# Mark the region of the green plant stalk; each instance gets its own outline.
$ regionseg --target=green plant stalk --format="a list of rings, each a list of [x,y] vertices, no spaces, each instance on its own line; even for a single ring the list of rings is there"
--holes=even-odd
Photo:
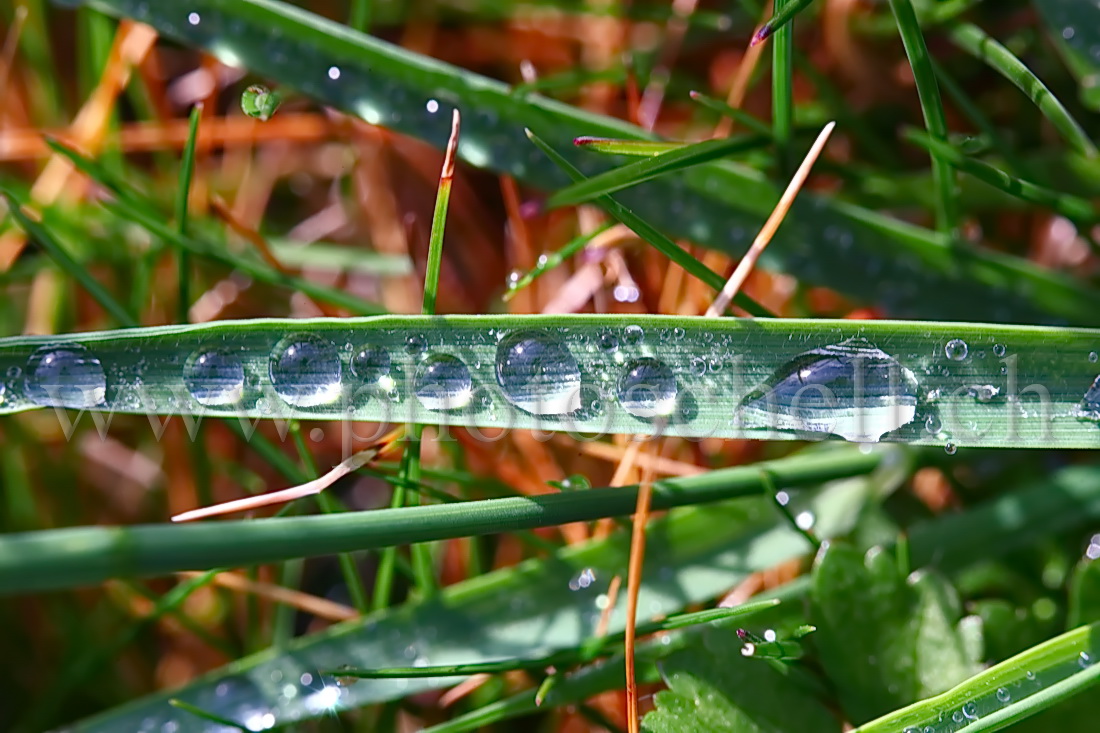
[[[927,129],[932,138],[946,143],[948,130],[936,76],[920,26],[910,0],[889,0],[912,69]],[[953,238],[957,234],[958,224],[957,196],[954,172],[948,159],[933,151],[931,163],[933,179],[937,193],[936,220],[939,231]]]
[[[815,0],[786,0],[776,3],[773,16],[766,22],[754,36],[752,41],[754,45],[764,41],[791,22],[795,16],[807,8]]]
[[[1100,682],[1100,622],[1070,631],[1023,652],[972,677],[949,691],[898,710],[855,729],[852,733],[885,733],[904,730],[931,730],[938,733],[958,730],[965,727],[967,731],[996,731],[1031,716]]]
[[[136,327],[139,322],[116,300],[114,296],[71,256],[64,246],[59,243],[46,228],[24,213],[20,200],[11,191],[0,189],[0,194],[6,201],[9,213],[29,237],[43,247],[59,268],[79,283],[117,323],[124,327]]]
[[[793,97],[793,34],[794,24],[792,15],[790,20],[772,33],[773,70],[772,87],[772,130],[776,149],[777,167],[780,179],[788,179],[794,171],[791,146],[793,131],[794,102]],[[796,4],[795,0],[774,0],[774,13],[782,16],[788,4]]]
[[[991,165],[966,156],[953,146],[922,134],[916,131],[905,131],[902,136],[908,141],[929,150],[958,169],[1002,191],[1023,201],[1045,207],[1075,222],[1094,225],[1100,218],[1100,214],[1090,201],[1083,198],[1038,185],[1016,177]]]
[[[1077,152],[1089,158],[1097,156],[1097,149],[1087,133],[1047,86],[1014,55],[1001,44],[975,25],[968,23],[953,23],[948,26],[950,38],[961,49],[987,64],[1016,86],[1028,96],[1066,141]]]
[[[196,105],[190,112],[188,136],[183,151],[180,168],[175,211],[177,232],[183,237],[188,236],[189,200],[195,162],[195,152],[198,130],[202,114],[202,105]],[[190,304],[190,259],[187,249],[179,249],[178,254],[178,304],[177,319],[179,323],[187,323]]]
[[[731,106],[724,101],[716,99],[697,91],[690,91],[690,97],[700,105],[721,115],[729,117],[752,132],[761,135],[767,135],[771,140],[773,133],[772,128],[749,113]]]
[[[288,559],[535,528],[633,513],[637,485],[525,498],[509,498],[280,519],[123,527],[89,527],[10,534],[0,537],[0,595],[95,584],[112,577],[161,575],[178,571],[268,563]],[[755,494],[762,490],[761,466],[766,467],[779,485],[794,488],[845,477],[863,475],[875,469],[889,452],[828,451],[821,454],[711,472],[702,476],[661,480],[653,484],[653,508],[658,510]]]
[[[575,237],[559,249],[544,255],[545,261],[541,256],[536,266],[513,282],[509,281],[509,288],[504,297],[505,301],[511,300],[518,293],[544,274],[559,266],[567,260],[582,251],[594,238],[610,229],[615,224],[607,222],[590,231]]]

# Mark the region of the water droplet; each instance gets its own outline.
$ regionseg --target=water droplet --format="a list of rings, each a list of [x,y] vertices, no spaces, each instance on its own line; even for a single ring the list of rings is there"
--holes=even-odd
[[[331,342],[314,336],[300,335],[284,340],[284,346],[277,347],[270,360],[270,377],[276,393],[288,404],[299,407],[313,407],[332,403],[339,399],[341,392],[341,364],[337,347]]]
[[[996,692],[996,696],[999,701],[1003,703],[1008,703],[1011,699],[1011,695],[1009,691],[1005,688],[999,687]]]
[[[251,85],[243,92],[241,98],[241,109],[249,117],[265,121],[272,117],[281,103],[281,95],[262,85]]]
[[[633,360],[628,364],[619,381],[618,388],[618,397],[623,407],[633,415],[643,418],[650,418],[670,415],[675,408],[678,390],[675,377],[670,367],[662,361],[649,357]]]
[[[914,375],[894,358],[860,337],[842,343],[813,349],[798,356],[775,372],[766,382],[746,396],[739,407],[741,419],[750,427],[765,427],[814,433],[833,434],[854,442],[876,442],[883,435],[911,422],[916,414],[918,384]]]
[[[812,512],[804,511],[798,514],[795,518],[795,524],[800,530],[809,531],[813,526],[815,522],[815,518]]]
[[[506,399],[511,403],[529,413],[540,415],[566,414],[575,411],[580,405],[581,374],[577,361],[566,347],[549,333],[542,331],[519,331],[502,340],[497,348],[496,369],[497,381]]]
[[[958,339],[951,339],[945,346],[945,353],[948,358],[954,361],[962,361],[968,356],[968,347],[965,341]]]
[[[684,338],[686,334],[685,328],[679,327],[675,327],[672,332],[675,339],[680,340]]]
[[[464,407],[469,403],[473,395],[471,374],[465,364],[455,357],[444,354],[432,356],[419,367],[416,374],[415,395],[424,407],[432,411],[452,410]]]
[[[25,389],[26,397],[37,404],[45,406],[56,406],[80,409],[103,404],[106,393],[106,377],[101,362],[84,347],[76,344],[55,347],[49,346],[40,348],[31,355],[26,366]]]
[[[350,362],[351,372],[369,386],[380,386],[383,380],[389,377],[391,370],[391,358],[388,352],[377,346],[365,346],[354,355]]]
[[[1084,395],[1081,402],[1074,410],[1074,415],[1081,419],[1096,421],[1100,421],[1100,376],[1097,376]]]
[[[973,702],[967,702],[962,706],[961,711],[964,716],[968,719],[974,720],[977,719],[977,705]]]
[[[926,419],[925,424],[925,428],[928,433],[932,435],[938,434],[942,428],[942,423],[937,414],[929,414]]]
[[[435,114],[439,109],[439,102],[434,99],[428,99],[425,106],[427,112],[430,114]]]
[[[327,71],[327,75],[329,79],[334,81],[339,79],[341,75],[341,70],[336,66],[330,66]]]
[[[957,451],[957,446],[953,443],[949,442],[944,445],[945,454],[950,455],[955,455]]]
[[[568,585],[571,590],[575,591],[587,588],[595,582],[596,576],[594,570],[589,567],[582,570],[577,576],[570,580]]]
[[[405,340],[405,352],[411,356],[416,356],[423,352],[427,347],[427,343],[424,337],[417,334],[409,334]]]
[[[692,359],[690,367],[693,374],[699,377],[705,376],[708,368],[706,360],[700,357],[696,357]]]
[[[6,373],[7,377],[11,379],[15,379],[19,377],[22,373],[22,369],[17,366],[12,366],[7,369]]]
[[[1096,363],[1100,357],[1094,350],[1088,354],[1088,360],[1092,363]]]
[[[512,270],[507,276],[506,283],[509,290],[517,288],[523,276],[519,270]]]
[[[1001,344],[995,344],[992,349],[994,354],[999,357],[1003,357],[1006,353],[1006,347]]]
[[[1093,664],[1093,660],[1087,652],[1081,651],[1078,658],[1078,663],[1081,668],[1087,668]]]
[[[215,406],[231,405],[240,402],[244,393],[245,378],[242,364],[238,358],[224,351],[218,349],[196,353],[184,368],[184,381],[193,398],[202,405]]]
[[[644,340],[644,331],[642,327],[638,325],[629,325],[624,330],[624,339],[628,345],[636,345],[640,343]]]
[[[1068,26],[1062,29],[1062,34],[1063,39],[1068,41],[1072,39],[1075,35],[1075,29]]]
[[[199,25],[201,21],[201,17],[199,13],[195,12],[190,12],[187,17],[188,23],[193,26]]]
[[[601,350],[607,353],[612,353],[618,350],[619,344],[618,338],[613,334],[604,332],[598,336],[598,344]]]
[[[351,671],[354,669],[351,665],[345,664],[339,666],[338,671],[342,673],[335,676],[334,680],[337,685],[341,687],[348,687],[359,682],[361,678],[345,673]]]

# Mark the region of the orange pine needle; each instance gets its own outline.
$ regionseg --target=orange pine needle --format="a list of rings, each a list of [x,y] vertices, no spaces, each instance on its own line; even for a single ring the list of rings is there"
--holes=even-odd
[[[631,546],[628,569],[627,615],[625,633],[625,661],[628,733],[639,733],[638,692],[635,671],[635,643],[637,607],[645,552],[645,532],[651,504],[653,475],[652,468],[647,467],[643,475],[638,494],[632,528]]]
[[[761,230],[720,293],[706,312],[706,317],[718,317],[724,312],[747,278],[761,254],[771,240],[786,215],[835,126],[835,122],[829,122],[822,130],[791,180],[775,208],[764,224]]]

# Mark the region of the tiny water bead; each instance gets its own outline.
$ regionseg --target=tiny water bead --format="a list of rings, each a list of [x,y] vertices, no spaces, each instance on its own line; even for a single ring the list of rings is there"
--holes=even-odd
[[[106,377],[101,361],[82,346],[73,344],[64,346],[46,346],[35,351],[28,360],[24,385],[26,397],[38,405],[65,407],[78,409],[91,407],[103,404],[106,394]]]
[[[280,94],[262,85],[251,85],[243,92],[241,98],[241,109],[249,117],[263,121],[270,119],[275,113],[282,101]]]
[[[948,455],[955,455],[957,451],[957,446],[951,442],[947,442],[944,447],[945,453]]]
[[[1088,354],[1088,359],[1090,363],[1096,363],[1100,357],[1094,350]]]
[[[433,411],[442,411],[460,409],[470,403],[473,394],[471,374],[465,364],[455,357],[443,353],[429,357],[417,370],[415,382],[415,393],[417,398],[424,407]]]
[[[512,404],[529,413],[540,415],[556,415],[574,412],[580,405],[581,374],[578,362],[565,345],[547,331],[520,331],[503,339],[498,346],[496,358],[496,378],[505,398]]]
[[[759,387],[748,394],[739,406],[739,416],[746,426],[836,435],[853,442],[877,442],[883,435],[912,422],[916,415],[918,383],[913,373],[892,357],[862,338],[853,338],[839,344],[820,347],[801,354],[780,368]]]
[[[601,350],[606,353],[613,353],[619,348],[619,340],[613,333],[603,332],[598,337],[598,345]]]
[[[999,687],[995,693],[998,700],[1003,703],[1007,703],[1011,701],[1011,695],[1009,691],[1005,688]]]
[[[184,368],[184,382],[192,397],[203,406],[220,406],[237,404],[244,396],[245,377],[243,366],[238,358],[224,351],[218,350],[211,350],[196,353]]]
[[[950,360],[959,361],[966,359],[968,352],[968,347],[965,341],[958,339],[951,339],[945,346],[945,354]]]
[[[277,347],[271,358],[269,371],[274,390],[286,403],[298,407],[314,407],[333,403],[339,399],[341,394],[341,362],[337,348],[332,342],[318,337],[302,335],[285,340],[285,346]]]
[[[379,346],[367,346],[360,349],[351,359],[350,364],[351,372],[365,384],[369,386],[386,386],[383,381],[389,379],[392,365],[390,354]]]
[[[638,325],[628,325],[624,331],[624,339],[627,344],[632,345],[639,345],[644,339],[644,329]]]
[[[427,342],[423,336],[416,334],[410,334],[405,339],[405,352],[411,356],[417,356],[426,350],[427,346]]]
[[[631,414],[644,419],[667,416],[675,409],[678,391],[675,375],[667,364],[655,358],[646,357],[630,362],[619,379],[618,394],[620,404]]]

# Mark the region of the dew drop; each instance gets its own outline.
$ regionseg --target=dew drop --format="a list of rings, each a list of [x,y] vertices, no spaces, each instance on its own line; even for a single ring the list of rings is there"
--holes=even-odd
[[[957,446],[953,443],[949,442],[944,445],[945,454],[950,455],[955,455],[957,451]]]
[[[685,329],[681,327],[675,327],[673,330],[673,337],[677,340],[681,340],[685,337],[686,333]]]
[[[251,85],[243,92],[241,98],[241,109],[249,117],[264,121],[272,117],[281,103],[281,95],[262,85]]]
[[[17,366],[12,366],[7,369],[6,373],[8,378],[15,379],[22,375],[22,369]]]
[[[284,341],[284,345],[276,348],[270,362],[270,375],[275,392],[287,403],[297,407],[313,407],[332,403],[339,399],[341,392],[341,364],[338,350],[332,342],[314,336],[298,335]]]
[[[245,378],[243,367],[238,357],[217,349],[195,353],[184,368],[184,378],[185,384],[192,397],[202,405],[211,406],[231,405],[240,402],[244,394]]]
[[[369,386],[379,386],[389,377],[391,370],[391,358],[388,352],[378,346],[365,346],[354,355],[350,362],[350,367],[353,374]]]
[[[994,354],[999,357],[1003,357],[1006,353],[1006,347],[1001,344],[995,344],[992,349]]]
[[[195,12],[190,12],[187,17],[188,23],[193,26],[199,25],[201,21],[201,17],[199,13]]]
[[[1088,354],[1088,360],[1092,363],[1096,363],[1100,357],[1094,350]]]
[[[618,338],[613,334],[604,332],[598,336],[598,344],[601,350],[607,353],[612,353],[618,350],[619,344]]]
[[[434,99],[428,99],[425,106],[427,112],[430,114],[435,114],[439,109],[439,102]]]
[[[1003,703],[1008,703],[1011,699],[1011,693],[1005,688],[1001,687],[996,690],[996,696],[999,701]]]
[[[678,391],[675,377],[670,367],[662,361],[647,356],[630,362],[626,367],[619,381],[618,388],[619,401],[626,410],[640,418],[650,418],[666,416],[672,413],[675,408]]]
[[[1081,401],[1074,410],[1073,414],[1080,419],[1100,422],[1100,376],[1097,376],[1091,385],[1085,393]]]
[[[964,716],[968,719],[973,720],[977,719],[977,705],[973,702],[967,702],[962,706],[961,711]]]
[[[1093,661],[1090,655],[1086,652],[1082,651],[1079,655],[1078,660],[1078,665],[1083,669],[1088,667],[1092,665]]]
[[[510,335],[498,344],[496,359],[497,381],[506,399],[512,404],[529,413],[540,415],[566,414],[575,411],[580,405],[581,372],[577,361],[564,345],[549,333],[542,331],[521,331]]]
[[[942,423],[937,414],[931,414],[927,416],[925,423],[925,428],[928,433],[932,435],[938,434],[942,428]]]
[[[696,376],[701,377],[706,374],[708,367],[706,360],[700,357],[696,357],[691,360],[690,368],[692,373]]]
[[[962,361],[968,356],[968,347],[965,341],[958,339],[953,339],[948,341],[945,347],[945,353],[948,358],[954,361]]]
[[[506,282],[509,291],[517,288],[523,276],[519,270],[513,270],[507,275]]]
[[[588,588],[595,582],[596,578],[594,570],[589,567],[582,570],[577,576],[570,580],[568,585],[570,590],[575,591]]]
[[[638,325],[629,325],[624,330],[624,339],[628,345],[636,345],[640,343],[644,340],[644,331],[642,327]]]
[[[416,356],[422,353],[427,347],[427,343],[423,336],[416,334],[409,334],[405,340],[405,352],[411,356]]]
[[[106,393],[106,377],[101,362],[82,346],[73,344],[59,347],[46,346],[39,349],[30,356],[26,367],[25,388],[26,397],[38,405],[66,407],[80,409],[103,404]]]
[[[330,66],[327,71],[327,75],[329,79],[334,81],[339,79],[341,75],[341,70],[336,66]]]
[[[473,395],[471,374],[465,364],[455,357],[444,354],[432,356],[417,369],[415,384],[415,394],[422,405],[429,410],[438,411],[459,409],[468,405]]]
[[[840,344],[817,348],[799,355],[776,371],[767,381],[746,396],[739,407],[740,416],[747,426],[837,435],[849,441],[862,442],[877,442],[883,435],[909,423],[915,418],[918,386],[915,376],[895,359],[862,338],[852,338]]]

